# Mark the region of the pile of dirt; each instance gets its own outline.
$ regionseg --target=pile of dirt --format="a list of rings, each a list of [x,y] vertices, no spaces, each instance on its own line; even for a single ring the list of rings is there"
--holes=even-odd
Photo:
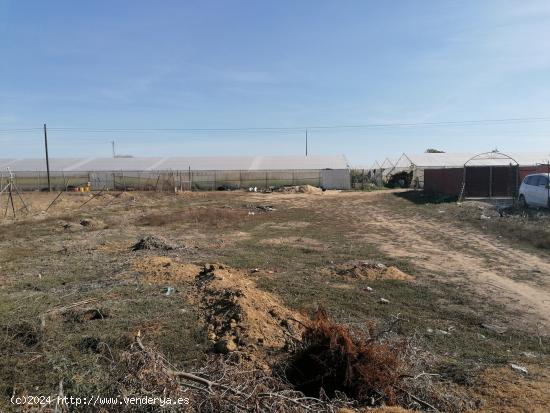
[[[195,278],[200,271],[201,267],[193,264],[185,263],[179,263],[170,258],[164,257],[149,257],[140,259],[134,261],[133,266],[134,270],[142,274],[144,280],[153,283],[164,284],[167,282],[194,282]]]
[[[217,352],[228,353],[238,350],[243,351],[258,361],[265,360],[268,353],[273,354],[290,348],[301,339],[304,319],[300,314],[292,311],[283,305],[277,297],[259,289],[247,273],[221,264],[208,264],[201,267],[193,264],[183,264],[166,257],[148,257],[133,261],[133,269],[141,273],[144,280],[154,283],[179,282],[188,284],[196,292],[189,294],[188,299],[196,301],[200,309],[201,317],[204,321],[207,337]]]
[[[286,186],[279,188],[279,192],[292,193],[306,193],[311,194],[318,193],[322,193],[322,189],[320,188],[309,185],[305,184],[307,185],[291,186]]]
[[[242,348],[252,350],[279,350],[286,349],[300,339],[304,320],[301,315],[287,308],[273,295],[259,289],[246,273],[220,264],[205,265],[197,277],[196,284],[200,292],[201,298],[200,302],[207,326],[208,338],[214,342],[216,351],[224,353]]]
[[[125,191],[124,191],[120,193],[115,197],[121,200],[125,200],[134,201],[136,200],[135,196]]]
[[[320,272],[324,275],[343,277],[349,279],[384,280],[414,281],[416,278],[400,270],[394,266],[388,266],[383,263],[370,261],[353,260],[342,264],[337,264],[324,269]]]
[[[136,243],[132,247],[132,251],[147,250],[173,250],[177,247],[169,241],[162,237],[149,235],[142,238]]]

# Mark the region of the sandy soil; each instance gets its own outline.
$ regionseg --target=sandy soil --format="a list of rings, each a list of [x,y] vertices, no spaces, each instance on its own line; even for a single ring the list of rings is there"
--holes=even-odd
[[[468,290],[472,290],[494,303],[503,305],[516,314],[515,325],[546,333],[550,332],[550,262],[540,256],[517,249],[504,242],[500,242],[493,236],[472,230],[467,232],[442,218],[436,221],[423,219],[419,216],[412,216],[404,211],[397,212],[383,207],[376,202],[378,197],[387,195],[387,193],[371,192],[360,197],[348,195],[350,206],[357,205],[358,208],[349,208],[350,213],[363,230],[365,235],[369,240],[374,241],[381,250],[390,255],[409,260],[417,266],[437,275],[442,276]]]

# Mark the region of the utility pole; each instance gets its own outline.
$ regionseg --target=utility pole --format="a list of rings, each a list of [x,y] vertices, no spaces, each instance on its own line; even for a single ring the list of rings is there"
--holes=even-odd
[[[308,155],[308,131],[306,128],[305,133],[305,154],[307,158]]]
[[[47,131],[47,127],[45,123],[44,125],[44,133],[45,151],[46,159],[47,173],[48,191],[51,192],[51,185],[50,174],[49,159],[48,150]]]
[[[115,146],[115,142],[113,139],[111,142],[112,146],[112,150],[113,158],[116,158]]]

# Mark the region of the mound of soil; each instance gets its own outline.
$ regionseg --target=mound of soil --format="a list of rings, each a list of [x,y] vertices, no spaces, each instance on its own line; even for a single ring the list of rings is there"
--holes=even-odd
[[[195,278],[200,271],[201,267],[193,264],[183,263],[179,263],[167,257],[149,257],[135,260],[133,264],[133,269],[143,274],[143,279],[149,282],[164,284],[167,282],[194,282]]]
[[[307,193],[311,194],[316,193],[322,193],[322,189],[309,185],[300,185],[298,186],[287,186],[279,188],[279,192],[292,193]]]
[[[286,348],[301,337],[303,317],[287,308],[273,295],[257,288],[254,282],[244,272],[219,264],[205,266],[197,276],[196,283],[201,295],[201,305],[207,325],[209,339],[216,342],[216,350],[225,352],[244,347],[253,350],[261,348],[265,350],[280,350]]]
[[[400,270],[394,266],[387,266],[382,263],[367,261],[352,261],[332,266],[321,272],[331,276],[335,276],[344,277],[348,279],[384,280],[415,281],[414,277]]]
[[[298,187],[298,192],[303,193],[320,193],[323,191],[320,188],[309,185],[302,185]]]
[[[200,267],[196,265],[178,263],[168,257],[149,257],[134,261],[133,268],[143,274],[145,280],[156,283],[176,282],[187,283],[195,291],[186,297],[199,305],[201,316],[205,323],[205,332],[215,351],[222,353],[227,353],[239,350],[244,351],[251,359],[259,361],[258,366],[264,366],[268,355],[273,356],[300,341],[305,319],[299,314],[285,307],[278,298],[267,292],[260,290],[246,272],[220,264],[207,265]]]
[[[161,237],[157,236],[146,236],[142,238],[136,243],[132,247],[132,251],[147,250],[171,250],[176,249],[176,246],[171,243],[167,240]]]
[[[135,201],[135,196],[125,191],[117,195],[116,194],[116,198],[123,200],[126,200]]]

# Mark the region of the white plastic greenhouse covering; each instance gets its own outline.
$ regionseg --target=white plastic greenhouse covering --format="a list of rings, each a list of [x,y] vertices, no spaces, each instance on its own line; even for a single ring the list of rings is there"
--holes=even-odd
[[[511,152],[513,153],[501,152],[494,153],[488,152],[476,159],[472,159],[481,154],[472,152],[450,153],[427,153],[413,154],[403,153],[401,157],[394,162],[386,158],[382,163],[378,162],[377,168],[373,166],[373,170],[376,170],[376,179],[379,184],[387,180],[389,176],[405,171],[413,171],[413,180],[417,181],[420,188],[423,188],[424,174],[424,169],[453,168],[461,168],[467,163],[471,166],[503,166],[516,163],[520,166],[534,166],[538,164],[545,164],[549,162],[550,158],[550,150],[542,150],[538,152]]]
[[[266,170],[311,170],[334,169],[349,169],[348,162],[342,154],[334,156],[234,156],[220,157],[151,157],[111,158],[50,158],[50,170],[60,172],[83,171],[158,171],[177,170],[181,171],[191,169],[196,171],[203,170],[241,170],[245,171]],[[14,172],[46,171],[46,163],[44,158],[40,159],[0,159],[0,169],[4,170],[9,167]]]
[[[462,167],[467,162],[480,153],[466,152],[464,153],[432,153],[410,154],[403,154],[395,166],[397,168],[445,168]],[[550,157],[550,150],[548,151],[533,152],[511,153],[504,152],[500,153],[508,156],[514,160],[497,156],[492,159],[485,157],[471,161],[467,164],[474,166],[497,166],[508,165],[512,162],[516,161],[520,166],[528,166],[543,163],[547,163]]]
[[[107,158],[50,158],[50,185],[55,189],[83,186],[89,184],[95,189],[99,188],[155,190],[165,190],[169,188],[212,190],[223,188],[232,189],[254,187],[264,188],[307,184],[328,189],[349,189],[351,185],[350,172],[348,163],[344,156],[250,156],[206,157],[129,157]],[[13,172],[16,184],[23,190],[43,190],[48,187],[45,159],[0,159],[0,185],[9,177],[8,169]]]

